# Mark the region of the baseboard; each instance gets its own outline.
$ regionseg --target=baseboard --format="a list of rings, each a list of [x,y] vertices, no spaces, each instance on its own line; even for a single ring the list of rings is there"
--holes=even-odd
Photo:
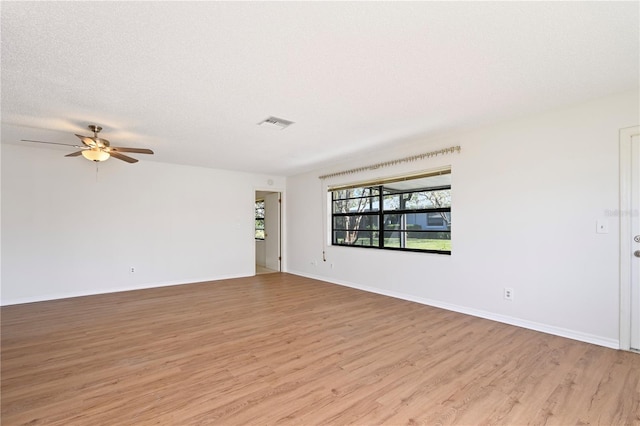
[[[289,271],[289,273],[356,289],[418,303],[460,313],[541,332],[557,336],[614,349],[620,349],[620,344],[619,340],[606,338],[577,331],[513,317],[453,304],[431,299],[423,298],[408,294],[380,289],[372,287],[310,274],[298,271]]]
[[[23,298],[11,299],[7,300],[3,299],[0,302],[0,306],[6,306],[29,303],[63,299],[103,294],[140,290],[163,287],[170,286],[192,284],[204,282],[247,277],[253,275],[227,275],[223,276],[209,277],[199,279],[191,278],[187,280],[179,280],[151,283],[147,283],[124,287],[101,289],[94,291],[86,291],[62,293]]]
[[[331,279],[299,271],[288,271],[288,273],[352,288],[431,306],[486,319],[575,340],[615,349],[620,349],[620,342],[615,339],[608,339],[586,333],[522,319],[467,307],[415,296],[399,292],[390,291],[340,280]],[[187,282],[183,281],[171,281],[143,284],[122,288],[102,289],[98,291],[76,292],[56,294],[36,297],[1,300],[0,306],[5,306],[94,295],[148,289],[168,286],[181,285],[246,277],[246,275],[229,275],[225,276],[208,277],[199,279],[191,279]]]

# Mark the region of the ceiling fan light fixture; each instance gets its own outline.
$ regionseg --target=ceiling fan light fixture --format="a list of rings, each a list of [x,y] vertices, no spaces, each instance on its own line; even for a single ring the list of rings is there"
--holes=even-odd
[[[92,161],[99,162],[105,161],[110,158],[110,153],[106,152],[99,149],[93,148],[91,149],[82,151],[82,155],[87,159]]]

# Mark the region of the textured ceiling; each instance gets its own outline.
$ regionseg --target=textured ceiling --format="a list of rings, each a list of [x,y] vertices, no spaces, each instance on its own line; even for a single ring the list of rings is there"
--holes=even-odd
[[[412,138],[440,134],[639,88],[639,2],[115,2],[1,2],[2,21],[2,143],[18,143],[21,138],[77,143],[74,132],[88,134],[87,123],[103,125],[103,136],[115,145],[152,148],[157,155],[140,159],[273,174],[290,175]],[[261,127],[257,123],[271,115],[296,122],[285,131]]]

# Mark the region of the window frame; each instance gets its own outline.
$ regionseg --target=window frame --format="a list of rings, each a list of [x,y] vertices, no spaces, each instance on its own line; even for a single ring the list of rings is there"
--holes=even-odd
[[[382,180],[378,182],[370,182],[360,185],[352,185],[344,187],[329,188],[330,199],[331,225],[330,241],[332,246],[371,248],[375,249],[451,255],[451,203],[446,207],[435,207],[408,208],[404,205],[405,195],[422,192],[451,191],[451,184],[401,190],[388,188],[384,186],[396,180]],[[406,221],[406,214],[424,214],[427,227],[430,213],[448,213],[448,221],[443,215],[444,229],[409,229],[407,226],[412,224],[398,222],[398,227],[390,228],[387,222],[388,217],[392,215],[402,217],[401,221]],[[449,241],[449,250],[417,248],[407,247],[409,234],[422,233],[426,234],[446,232],[449,238],[443,238]],[[362,211],[348,211],[336,212],[336,202],[346,202],[364,198],[371,198],[371,204],[376,202],[372,200],[377,197],[377,209],[368,208]],[[356,230],[348,225],[341,227],[336,226],[341,218],[359,217],[360,216],[354,243],[343,243],[348,237],[347,232]],[[376,191],[377,195],[336,198],[336,193],[341,190],[369,189],[369,195]],[[394,209],[385,208],[385,197],[390,195],[399,195],[399,205]],[[399,240],[399,247],[390,246],[388,241],[395,232]],[[371,223],[376,221],[372,218],[377,218],[377,227],[361,228],[360,222]],[[362,238],[358,234],[363,232],[368,233],[363,237],[369,240],[369,244],[354,244]],[[419,176],[402,179],[408,181],[421,178]],[[337,234],[344,232],[344,238],[340,239]],[[450,174],[450,169],[442,173],[437,174]]]
[[[254,233],[255,240],[264,241],[265,239],[264,234],[265,236],[265,199],[259,199],[255,201],[254,205],[255,213],[255,235]],[[260,208],[257,204],[262,203],[262,207],[261,208],[262,212],[262,216],[260,217],[258,212]],[[258,221],[262,221],[262,228],[258,228]],[[262,230],[263,237],[258,237],[258,232]]]

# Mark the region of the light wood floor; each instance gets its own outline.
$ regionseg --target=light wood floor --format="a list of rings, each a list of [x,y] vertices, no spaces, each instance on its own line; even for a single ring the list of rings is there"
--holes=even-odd
[[[255,266],[256,272],[256,274],[263,274],[272,273],[279,272],[265,267],[263,266],[257,265]]]
[[[356,424],[362,425],[475,424],[567,424],[640,425],[640,356],[549,335],[283,273],[248,278],[2,307],[2,361],[1,412],[3,425],[91,425],[298,424],[305,425]]]

